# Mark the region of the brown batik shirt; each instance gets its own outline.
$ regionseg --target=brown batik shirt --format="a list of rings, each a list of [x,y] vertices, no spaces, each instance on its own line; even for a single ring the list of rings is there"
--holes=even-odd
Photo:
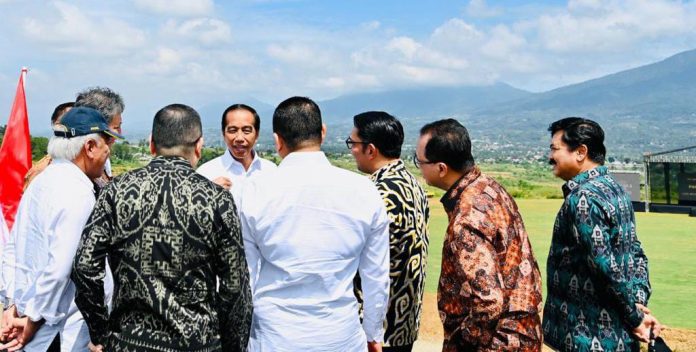
[[[449,224],[443,246],[441,274],[438,291],[438,306],[445,333],[443,351],[540,351],[542,343],[539,310],[542,299],[540,273],[521,217],[515,202],[501,185],[475,167],[451,187],[441,200],[448,215]]]

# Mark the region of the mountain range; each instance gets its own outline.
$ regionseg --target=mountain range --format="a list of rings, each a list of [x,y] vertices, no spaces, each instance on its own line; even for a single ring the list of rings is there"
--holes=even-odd
[[[490,149],[511,155],[530,150],[545,150],[549,137],[546,129],[550,122],[566,116],[581,116],[596,120],[604,127],[610,154],[637,158],[644,152],[696,144],[696,49],[674,55],[658,62],[540,93],[533,93],[518,89],[502,82],[487,86],[447,87],[425,87],[414,89],[352,94],[318,102],[329,131],[328,145],[340,144],[350,132],[353,115],[370,110],[384,110],[398,117],[406,128],[406,144],[412,146],[419,129],[425,123],[445,117],[457,118],[468,128],[473,140],[479,142],[479,154],[484,154]],[[262,141],[269,144],[273,105],[250,99],[249,104],[255,106],[262,117]],[[213,104],[200,109],[205,127],[219,131],[220,114],[227,104]]]

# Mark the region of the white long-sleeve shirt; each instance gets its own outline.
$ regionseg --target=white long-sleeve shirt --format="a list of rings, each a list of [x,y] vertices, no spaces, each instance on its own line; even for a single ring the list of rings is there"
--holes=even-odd
[[[19,313],[27,316],[34,321],[45,320],[45,324],[39,329],[30,343],[25,346],[25,351],[46,351],[56,334],[60,333],[62,350],[86,350],[89,339],[86,325],[74,302],[75,289],[70,277],[73,260],[82,232],[95,203],[92,182],[74,163],[63,160],[54,160],[30,185],[22,197],[14,225],[4,249],[2,260],[2,283],[5,303],[15,304]],[[105,279],[105,287],[108,291],[113,285],[110,272]]]
[[[265,171],[277,169],[277,167],[273,162],[259,157],[255,151],[253,152],[254,156],[248,170],[244,168],[243,164],[233,158],[229,150],[226,150],[224,154],[205,163],[199,167],[196,171],[211,181],[222,176],[229,178],[232,182],[232,186],[230,190],[237,206],[239,203],[239,195],[246,180]]]
[[[383,321],[387,310],[389,286],[389,221],[381,198],[373,183],[363,176],[332,166],[322,152],[296,152],[288,155],[274,171],[262,174],[245,184],[241,198],[241,216],[245,250],[250,271],[254,306],[254,314],[249,347],[249,351],[366,351],[367,341],[383,341]],[[364,292],[364,322],[360,327],[357,302],[353,290],[353,279],[359,270]]]

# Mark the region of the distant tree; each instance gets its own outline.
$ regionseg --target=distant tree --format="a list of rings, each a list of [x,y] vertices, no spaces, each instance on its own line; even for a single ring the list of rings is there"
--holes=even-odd
[[[45,137],[31,137],[32,159],[36,161],[44,157],[47,153],[47,147],[49,139]]]
[[[129,161],[133,160],[133,152],[129,144],[121,143],[117,143],[112,146],[111,153],[112,157],[118,160],[123,161]]]
[[[220,148],[214,148],[204,147],[201,153],[201,157],[198,163],[198,165],[202,165],[202,164],[219,156],[225,151]]]

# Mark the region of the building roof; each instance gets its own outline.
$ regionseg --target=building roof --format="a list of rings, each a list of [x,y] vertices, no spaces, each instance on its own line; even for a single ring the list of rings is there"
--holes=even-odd
[[[696,145],[692,146],[686,147],[676,149],[658,152],[648,152],[644,154],[644,161],[647,163],[696,163]]]

